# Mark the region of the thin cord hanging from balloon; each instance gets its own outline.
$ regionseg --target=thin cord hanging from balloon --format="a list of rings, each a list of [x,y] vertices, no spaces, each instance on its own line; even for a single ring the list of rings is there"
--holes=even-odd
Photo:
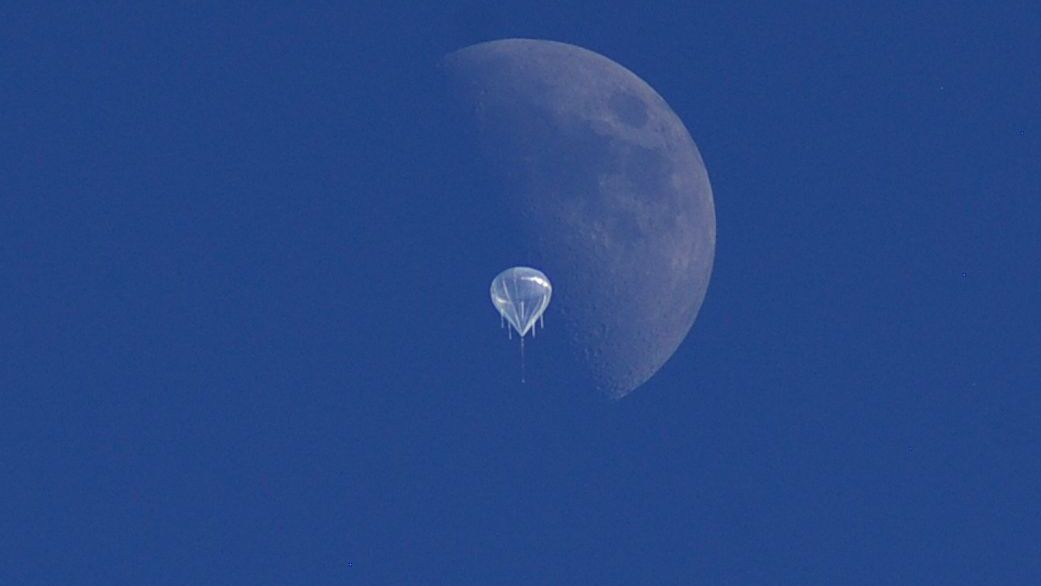
[[[525,383],[525,367],[524,344],[524,337],[525,336],[521,335],[520,340],[521,364],[521,380],[522,384]]]

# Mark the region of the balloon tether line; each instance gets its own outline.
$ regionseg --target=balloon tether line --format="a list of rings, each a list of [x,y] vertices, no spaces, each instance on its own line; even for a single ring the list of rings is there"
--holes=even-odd
[[[520,338],[521,363],[521,380],[522,384],[525,383],[525,371],[524,348],[524,337],[523,334]]]

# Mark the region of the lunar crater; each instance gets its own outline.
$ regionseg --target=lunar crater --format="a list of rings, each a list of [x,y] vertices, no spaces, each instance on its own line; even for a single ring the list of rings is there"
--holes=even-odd
[[[648,122],[649,118],[647,111],[647,107],[643,100],[631,94],[623,92],[613,93],[607,102],[619,121],[631,127],[638,128],[643,127]]]

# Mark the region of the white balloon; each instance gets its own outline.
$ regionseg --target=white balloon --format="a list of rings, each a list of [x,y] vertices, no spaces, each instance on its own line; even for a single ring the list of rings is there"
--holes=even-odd
[[[552,286],[545,274],[538,270],[530,267],[512,267],[500,273],[492,282],[490,290],[492,302],[501,315],[522,338],[530,331],[549,305],[552,294]]]

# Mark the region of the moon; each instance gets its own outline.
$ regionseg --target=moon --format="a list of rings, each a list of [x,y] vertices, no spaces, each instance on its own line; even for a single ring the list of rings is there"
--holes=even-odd
[[[543,40],[507,39],[472,45],[447,55],[441,63],[473,127],[481,159],[496,179],[501,214],[511,222],[518,235],[516,263],[540,267],[555,283],[555,297],[538,344],[554,337],[564,342],[548,363],[567,371],[578,385],[610,399],[621,399],[652,377],[674,353],[692,327],[705,296],[713,265],[716,234],[713,197],[708,175],[698,149],[680,119],[657,92],[628,69],[595,52],[564,43]]]

